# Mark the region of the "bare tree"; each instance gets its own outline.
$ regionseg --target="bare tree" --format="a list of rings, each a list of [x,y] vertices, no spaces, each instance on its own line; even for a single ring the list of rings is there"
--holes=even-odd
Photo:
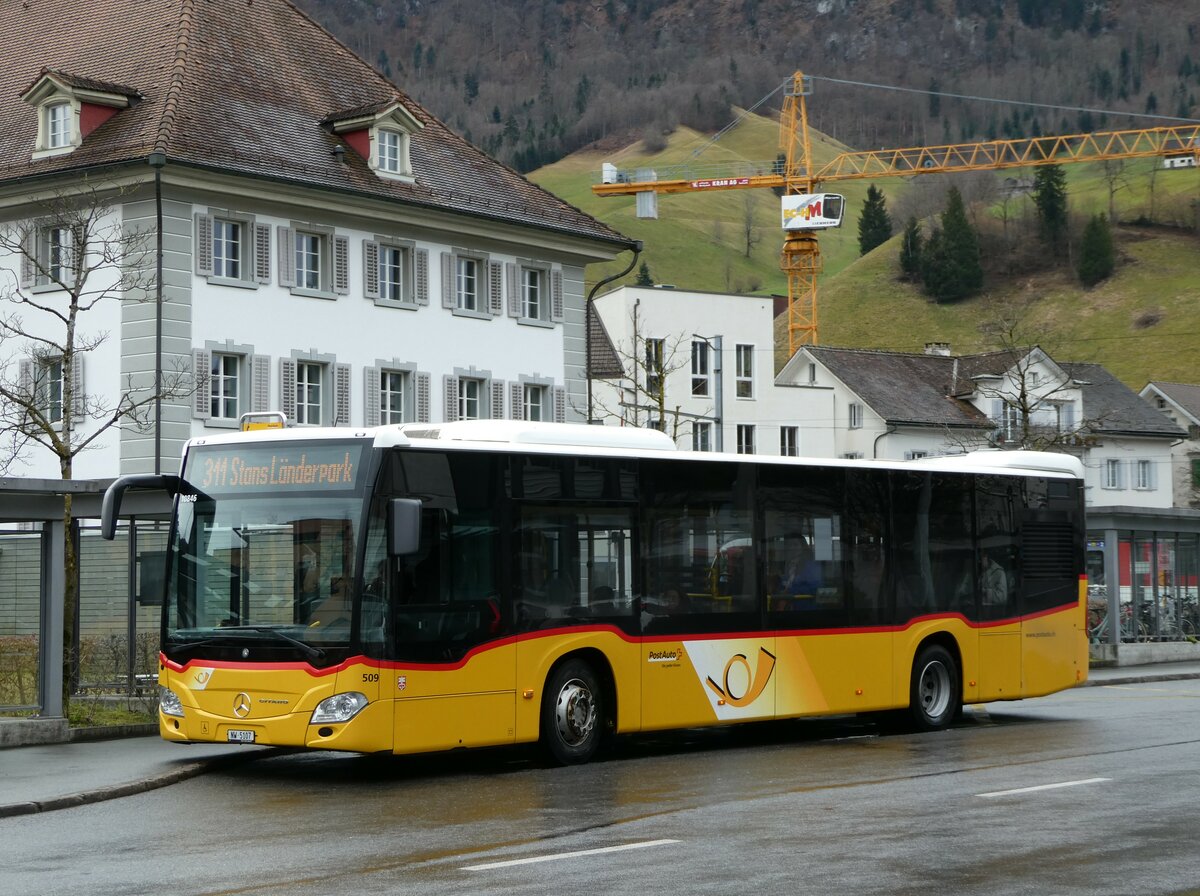
[[[690,341],[686,334],[678,333],[668,337],[647,336],[642,330],[642,322],[636,305],[630,312],[631,336],[629,340],[619,342],[614,347],[623,369],[623,376],[608,380],[615,390],[615,397],[610,400],[599,398],[594,401],[601,417],[620,420],[623,425],[661,429],[677,441],[684,423],[694,416],[682,411],[680,403],[672,403],[669,388],[670,375],[691,366]]]
[[[755,209],[754,198],[751,190],[742,190],[742,216],[741,220],[744,249],[744,258],[750,258],[753,250],[760,239],[755,223]]]
[[[1058,363],[1033,337],[1036,331],[1028,318],[1029,304],[1009,306],[993,319],[981,325],[981,333],[994,350],[975,357],[981,361],[973,376],[975,397],[983,401],[983,408],[996,426],[992,443],[1002,448],[1071,452],[1090,444],[1096,427],[1102,422],[1101,418],[1085,418],[1079,395],[1080,385],[1072,376],[1068,368]]]
[[[149,428],[154,402],[190,391],[190,374],[176,369],[147,387],[135,387],[131,379],[114,391],[84,388],[84,359],[105,344],[110,334],[94,327],[86,316],[111,303],[154,300],[156,280],[149,234],[123,225],[120,203],[127,198],[121,188],[82,181],[77,188],[45,199],[30,218],[0,225],[0,253],[17,263],[0,282],[0,439],[0,472],[6,472],[40,447],[56,458],[62,480],[72,479],[74,460],[115,427]],[[77,601],[77,561],[71,493],[64,492],[64,557],[65,561],[63,705],[68,705],[74,675],[75,609]]]
[[[1102,162],[1103,176],[1106,182],[1108,191],[1108,220],[1115,226],[1118,221],[1115,206],[1115,196],[1117,192],[1130,186],[1129,180],[1126,171],[1125,161],[1118,159],[1110,159]],[[1151,195],[1153,195],[1153,187],[1151,183]]]

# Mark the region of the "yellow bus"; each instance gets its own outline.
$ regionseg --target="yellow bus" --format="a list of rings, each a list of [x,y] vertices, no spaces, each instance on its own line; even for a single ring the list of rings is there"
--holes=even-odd
[[[1034,697],[1074,686],[1088,675],[1082,466],[1069,455],[991,451],[901,463],[762,457],[675,451],[670,438],[652,430],[511,421],[466,421],[442,425],[406,424],[369,430],[292,428],[192,439],[185,449],[181,476],[123,476],[106,493],[101,531],[111,538],[128,488],[163,488],[175,494],[161,630],[159,723],[164,739],[402,753],[535,742],[560,763],[586,762],[612,734],[822,715],[887,712],[925,730],[947,727],[966,704]]]

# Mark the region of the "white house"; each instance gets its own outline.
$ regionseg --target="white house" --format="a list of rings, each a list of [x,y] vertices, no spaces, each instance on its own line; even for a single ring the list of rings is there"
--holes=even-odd
[[[832,446],[829,411],[816,413],[815,406],[797,404],[792,390],[774,384],[773,299],[766,297],[721,294],[661,287],[622,287],[593,299],[600,327],[593,329],[593,369],[596,373],[591,418],[610,424],[662,427],[682,449],[776,455],[828,456]]]
[[[1138,394],[1166,416],[1172,423],[1186,431],[1186,438],[1179,441],[1172,446],[1172,473],[1171,480],[1175,506],[1183,508],[1200,508],[1200,385],[1153,381],[1147,384]]]
[[[492,417],[576,420],[585,395],[584,270],[589,263],[610,260],[636,244],[478,152],[290,4],[279,0],[194,4],[186,17],[167,0],[121,0],[100,4],[66,0],[24,8],[0,25],[9,51],[0,72],[0,226],[13,249],[0,261],[0,301],[20,295],[61,311],[75,257],[96,268],[87,287],[113,293],[79,318],[78,353],[66,372],[59,351],[61,325],[49,314],[1,302],[23,316],[22,333],[0,339],[0,381],[10,389],[0,413],[12,420],[16,399],[30,395],[51,421],[73,414],[80,439],[96,434],[100,407],[152,393],[155,380],[180,387],[144,408],[144,426],[125,420],[77,458],[73,473],[79,479],[176,468],[184,439],[233,427],[245,411],[282,410],[293,425],[368,425],[379,422]],[[60,474],[52,453],[26,445],[11,473],[52,479]],[[70,195],[103,212],[90,239],[65,211]],[[124,254],[104,264],[101,249],[120,244]],[[73,407],[62,407],[68,383],[76,391]]]

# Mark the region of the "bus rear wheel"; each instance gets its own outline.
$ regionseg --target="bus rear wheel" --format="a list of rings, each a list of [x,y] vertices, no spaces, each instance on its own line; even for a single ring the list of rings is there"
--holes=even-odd
[[[918,654],[912,670],[909,715],[912,726],[921,731],[937,730],[947,727],[960,711],[962,702],[960,673],[954,657],[946,648],[935,644],[923,648]]]
[[[569,659],[554,669],[548,679],[542,701],[540,731],[541,746],[551,760],[563,765],[584,763],[591,759],[598,749],[604,730],[604,715],[603,694],[598,677],[592,666],[580,659]]]

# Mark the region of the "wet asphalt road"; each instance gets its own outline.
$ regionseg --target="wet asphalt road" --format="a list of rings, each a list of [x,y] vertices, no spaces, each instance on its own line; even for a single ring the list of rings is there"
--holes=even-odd
[[[989,705],[946,733],[896,736],[853,718],[621,739],[607,759],[579,768],[545,769],[517,750],[386,760],[335,754],[300,754],[261,759],[135,796],[40,815],[0,819],[0,893],[75,894],[560,894],[564,893],[781,894],[1200,894],[1200,680],[1086,688],[1022,703]]]

